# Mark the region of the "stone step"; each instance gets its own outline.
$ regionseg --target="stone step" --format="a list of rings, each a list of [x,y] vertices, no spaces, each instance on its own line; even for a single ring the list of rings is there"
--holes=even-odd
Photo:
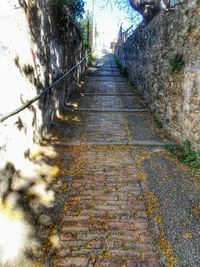
[[[106,72],[104,71],[109,72],[119,72],[119,69],[117,68],[111,68],[110,69],[106,68],[108,69],[104,68],[106,69],[101,68],[103,69],[97,68],[96,71],[101,72]]]
[[[69,141],[64,142],[60,141],[56,141],[48,139],[47,141],[47,139],[43,141],[45,144],[49,144],[61,146],[78,146],[82,145],[93,146],[140,146],[144,147],[148,146],[153,147],[162,147],[166,145],[175,145],[175,143],[174,142],[166,141],[145,141],[147,140],[141,141],[131,141],[125,142],[127,141],[118,142],[114,142],[88,141],[87,140],[83,141],[82,141],[79,140],[67,142]]]
[[[118,97],[125,96],[135,96],[138,94],[136,93],[83,93],[85,97],[86,96],[120,96]]]
[[[105,80],[101,79],[102,80],[94,79],[90,79],[89,77],[87,78],[86,76],[84,80],[88,82],[96,82],[94,83],[99,82],[97,83],[104,82],[109,83],[122,82],[127,83],[128,81],[126,79],[122,80],[118,80],[112,79],[114,80],[109,80],[103,79]]]
[[[102,72],[116,72],[117,73],[118,72],[119,74],[119,69],[112,68],[110,69],[98,69],[95,71]]]
[[[109,74],[101,74],[93,73],[89,74],[89,72],[86,77],[89,77],[87,76],[92,77],[120,77],[121,79],[122,75],[117,74],[117,75],[111,73]]]
[[[70,111],[68,112],[72,111],[72,112],[76,111],[80,112],[78,111],[89,112],[123,112],[121,113],[130,112],[148,112],[148,109],[144,108],[128,109],[122,109],[124,108],[120,109],[121,108],[117,109],[100,109],[90,108],[92,109],[88,108],[76,108],[78,109],[72,108],[65,108],[65,111]]]

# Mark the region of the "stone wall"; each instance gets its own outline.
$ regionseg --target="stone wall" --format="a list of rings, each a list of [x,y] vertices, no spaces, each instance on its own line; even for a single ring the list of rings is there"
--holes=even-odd
[[[49,155],[56,154],[53,148],[49,146],[42,154],[40,144],[43,134],[49,131],[53,118],[61,113],[65,100],[75,88],[85,70],[85,62],[77,70],[72,72],[61,84],[27,109],[0,124],[0,233],[1,237],[0,246],[0,266],[33,266],[30,262],[34,259],[39,259],[42,252],[40,248],[45,241],[46,231],[52,227],[40,218],[47,218],[46,211],[52,215],[56,211],[54,207],[55,203],[54,199],[55,193],[50,185],[53,175],[48,175],[53,167],[44,157],[45,153]],[[51,4],[57,1],[39,0],[2,0],[0,4],[0,53],[1,57],[0,64],[0,71],[1,75],[0,117],[16,109],[39,93],[63,73],[71,68],[84,57],[85,51],[80,38],[80,31],[70,18],[65,21],[65,30],[60,28],[58,15],[55,11],[55,6]],[[55,224],[54,220],[50,218],[51,223]],[[40,160],[35,160],[38,155]],[[59,219],[58,214],[55,218]]]
[[[0,44],[0,49],[1,59],[0,64],[1,80],[0,117],[14,110],[33,97],[49,85],[64,72],[78,63],[85,53],[80,37],[80,32],[76,26],[69,20],[65,31],[61,32],[54,13],[54,8],[50,3],[53,1],[41,0],[24,1],[11,0],[1,2],[0,13],[0,27],[1,31]],[[38,144],[41,138],[41,135],[49,130],[53,118],[60,113],[64,105],[65,100],[75,88],[77,83],[85,70],[85,64],[83,64],[78,69],[70,74],[62,83],[32,106],[1,124],[1,131],[0,138],[2,150],[0,167],[4,167],[7,161],[15,162],[16,169],[23,167],[17,165],[17,159],[21,154],[21,162],[24,162],[24,152]],[[12,152],[14,144],[19,144],[18,151],[18,155]]]
[[[194,1],[185,1],[185,3],[177,6],[174,11],[161,13],[144,27],[140,26],[136,30],[128,39],[125,43],[118,42],[115,48],[115,52],[122,64],[127,70],[128,77],[133,84],[145,100],[151,111],[176,141],[181,142],[188,139],[196,149],[200,148],[200,52],[200,6]]]

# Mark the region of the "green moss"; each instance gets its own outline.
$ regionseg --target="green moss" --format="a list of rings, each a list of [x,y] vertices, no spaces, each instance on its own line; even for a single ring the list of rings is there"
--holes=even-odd
[[[183,58],[183,55],[178,53],[170,60],[171,70],[172,73],[179,72],[182,70],[185,64],[185,62]]]

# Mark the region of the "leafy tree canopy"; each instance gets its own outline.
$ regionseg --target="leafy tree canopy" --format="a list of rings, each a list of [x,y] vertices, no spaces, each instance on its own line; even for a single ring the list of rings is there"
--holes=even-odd
[[[77,20],[82,18],[84,13],[84,1],[82,0],[55,0],[58,8],[63,9],[61,10],[67,9],[69,12],[71,16],[74,20]]]

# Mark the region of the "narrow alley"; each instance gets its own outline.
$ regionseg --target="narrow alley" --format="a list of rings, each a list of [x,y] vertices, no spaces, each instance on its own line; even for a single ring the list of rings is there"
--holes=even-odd
[[[83,85],[67,104],[65,115],[54,123],[54,136],[58,139],[50,142],[59,147],[64,147],[63,161],[70,183],[67,200],[65,204],[60,227],[60,235],[61,243],[58,252],[53,258],[53,266],[149,266],[175,266],[178,256],[183,265],[192,259],[194,267],[198,265],[198,238],[193,231],[200,227],[185,212],[181,213],[181,209],[188,212],[188,196],[193,190],[194,201],[198,200],[198,191],[193,182],[193,177],[183,169],[174,157],[162,147],[168,142],[162,130],[158,129],[153,119],[140,98],[128,82],[120,73],[116,66],[113,56],[106,53],[98,62],[98,67],[89,70]],[[188,245],[184,238],[192,235],[194,250],[188,254],[187,250]],[[163,257],[158,250],[158,246],[162,249]],[[171,243],[175,246],[175,255],[172,248]],[[181,203],[177,202],[177,198],[182,198]],[[178,232],[173,232],[173,226]],[[181,225],[183,219],[185,224]],[[172,229],[168,223],[173,225]]]
[[[0,112],[0,267],[200,267],[200,52],[200,0],[48,0],[8,0],[0,2],[0,63],[1,83]]]

